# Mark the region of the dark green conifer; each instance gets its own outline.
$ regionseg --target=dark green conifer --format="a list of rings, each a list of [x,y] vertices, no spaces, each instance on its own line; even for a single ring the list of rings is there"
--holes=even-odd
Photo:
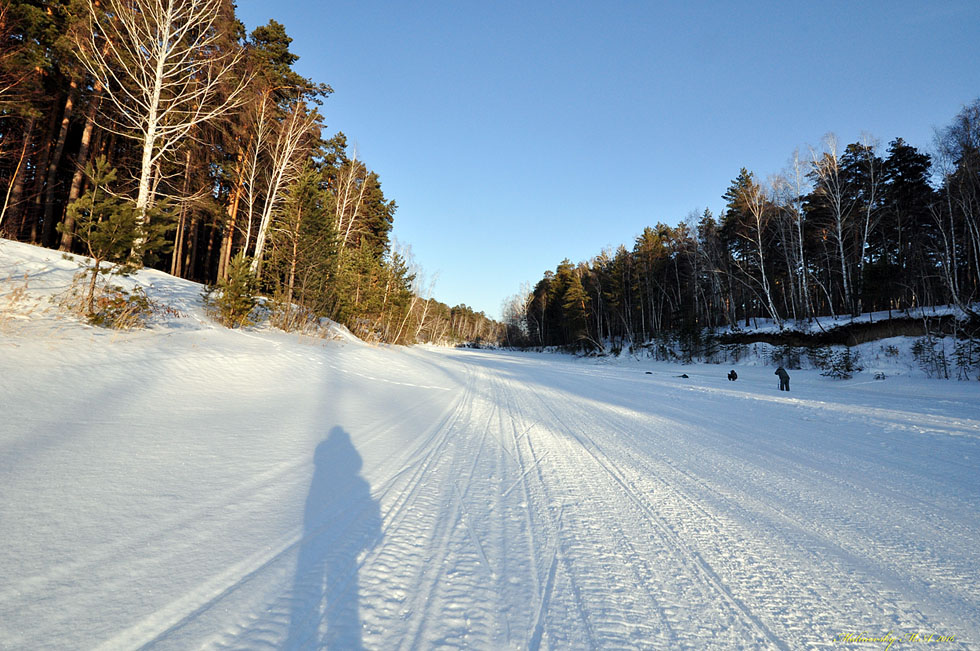
[[[156,218],[144,228],[140,228],[139,213],[133,201],[111,193],[110,186],[116,179],[116,170],[108,165],[105,158],[101,156],[86,168],[86,173],[91,182],[91,188],[67,208],[75,224],[75,237],[84,245],[86,252],[92,261],[89,268],[90,278],[84,300],[87,314],[94,313],[94,299],[97,280],[100,273],[128,274],[140,267],[144,249],[159,248],[165,233],[169,228],[167,210],[158,210],[152,215]],[[115,263],[115,267],[108,271],[102,267],[106,263]],[[63,224],[59,224],[59,229],[63,229]]]
[[[218,281],[217,285],[208,289],[205,295],[205,303],[221,323],[228,327],[237,328],[252,325],[251,313],[257,304],[257,281],[250,267],[251,261],[242,251],[232,258],[226,278]]]

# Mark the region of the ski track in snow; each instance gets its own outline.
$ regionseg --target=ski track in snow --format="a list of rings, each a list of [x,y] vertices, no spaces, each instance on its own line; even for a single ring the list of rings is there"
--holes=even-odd
[[[969,481],[975,462],[944,453],[942,439],[916,437],[916,431],[944,432],[948,443],[975,456],[977,420],[766,395],[733,389],[697,388],[658,378],[645,379],[643,394],[625,388],[637,383],[634,372],[602,372],[505,354],[368,350],[357,357],[393,357],[407,378],[446,367],[438,382],[401,382],[419,397],[371,413],[372,402],[393,396],[371,373],[357,372],[366,384],[340,390],[339,401],[359,393],[361,402],[350,409],[365,421],[356,445],[371,462],[363,469],[384,523],[375,545],[359,554],[355,577],[332,577],[328,586],[293,576],[303,539],[318,538],[326,556],[358,531],[358,506],[335,505],[318,530],[304,529],[295,517],[309,480],[308,457],[283,460],[204,492],[172,511],[160,510],[145,522],[126,521],[126,533],[91,546],[70,548],[70,557],[10,578],[0,589],[3,622],[18,621],[46,602],[44,619],[21,629],[1,627],[3,647],[214,648],[346,647],[359,641],[366,648],[812,648],[830,645],[840,632],[926,631],[957,635],[963,649],[976,639],[978,606],[976,485],[947,483],[948,478]],[[12,436],[25,462],[71,444],[73,436],[50,429],[39,447]],[[348,599],[359,603],[359,629],[327,628],[328,608]],[[219,543],[220,564],[204,563],[184,578],[180,564],[212,545],[233,538],[252,539],[241,545]],[[329,363],[304,350],[306,367],[334,378],[346,360],[343,353]],[[229,363],[221,353],[204,353],[179,373]],[[103,627],[89,612],[114,603],[112,627]],[[103,434],[116,419],[105,413],[88,423]],[[249,531],[270,518],[282,520],[259,535]],[[142,360],[147,369],[166,365],[165,355]]]
[[[571,362],[560,356],[415,348],[375,348],[349,341],[322,344],[270,332],[235,332],[184,325],[122,335],[45,321],[42,337],[0,331],[0,532],[0,649],[210,649],[347,648],[608,649],[776,649],[865,648],[836,641],[840,635],[955,635],[932,649],[980,648],[980,417],[976,384],[953,383],[940,402],[912,385],[834,383],[797,371],[792,394],[778,394],[769,368],[741,370],[738,384],[727,383],[720,367],[690,366],[685,380],[668,370]]]

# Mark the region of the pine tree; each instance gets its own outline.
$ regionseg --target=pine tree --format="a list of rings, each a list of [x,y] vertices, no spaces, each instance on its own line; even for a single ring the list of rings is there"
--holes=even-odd
[[[144,246],[158,245],[167,226],[163,218],[155,220],[153,226],[146,231],[146,237],[141,237],[142,231],[139,226],[139,212],[133,202],[111,193],[110,186],[115,182],[117,174],[115,169],[110,167],[104,157],[100,156],[85,170],[92,187],[68,208],[75,225],[75,236],[84,246],[91,261],[89,285],[84,298],[87,315],[95,312],[94,300],[97,280],[105,263],[116,263],[110,273],[127,274],[139,268]]]
[[[573,273],[562,297],[562,307],[566,333],[566,344],[576,347],[582,346],[589,341],[588,324],[588,310],[589,298],[577,273]]]
[[[294,303],[300,304],[308,314],[326,314],[328,289],[331,274],[335,268],[336,246],[336,234],[328,210],[329,196],[325,188],[321,172],[309,163],[287,191],[284,206],[273,227],[272,248],[269,258],[266,277],[277,298],[284,326],[288,329],[299,325],[295,317]]]
[[[919,302],[937,294],[929,282],[932,252],[940,248],[931,209],[936,198],[935,193],[928,181],[931,167],[930,157],[907,144],[900,138],[890,143],[889,154],[884,163],[885,184],[881,226],[878,236],[881,256],[876,273],[881,278],[880,289],[890,309],[894,306],[900,309],[914,306],[917,296]]]
[[[253,324],[251,314],[258,302],[256,295],[258,284],[254,274],[251,270],[251,262],[242,250],[233,258],[229,266],[227,277],[219,280],[216,286],[207,288],[204,296],[206,306],[223,325],[233,328],[245,327]]]

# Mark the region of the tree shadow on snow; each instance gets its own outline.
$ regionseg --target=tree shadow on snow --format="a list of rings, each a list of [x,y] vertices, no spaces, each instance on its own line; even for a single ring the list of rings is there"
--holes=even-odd
[[[359,607],[358,554],[376,544],[380,537],[380,506],[371,496],[369,483],[360,475],[362,460],[352,443],[349,435],[342,427],[334,427],[326,439],[317,446],[315,453],[315,468],[304,511],[304,529],[295,572],[288,638],[285,645],[286,649],[361,649],[362,645]]]

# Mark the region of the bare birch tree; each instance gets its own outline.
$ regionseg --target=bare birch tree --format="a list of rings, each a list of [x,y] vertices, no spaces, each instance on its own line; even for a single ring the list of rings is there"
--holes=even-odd
[[[847,309],[853,311],[854,307],[850,278],[844,246],[845,238],[845,229],[851,220],[854,206],[853,195],[846,186],[846,180],[842,170],[837,138],[834,134],[827,134],[824,139],[825,151],[822,153],[812,152],[812,167],[817,179],[815,193],[821,196],[830,212],[833,220],[834,234],[837,245],[841,269],[844,300]]]
[[[796,237],[797,269],[803,309],[808,320],[812,316],[813,310],[809,285],[809,274],[804,245],[804,218],[803,199],[807,185],[806,180],[805,165],[800,156],[799,151],[795,149],[790,164],[790,174],[786,176],[791,195],[787,204],[791,212]]]
[[[952,299],[963,312],[975,317],[977,313],[972,304],[977,298],[980,274],[980,99],[962,108],[950,126],[936,134],[936,158],[942,183],[943,206],[933,206],[933,212],[943,243],[943,275]]]
[[[271,115],[269,96],[270,90],[266,90],[255,96],[255,102],[249,102],[242,116],[243,122],[247,125],[245,137],[246,143],[238,152],[231,196],[227,209],[228,219],[219,254],[218,274],[219,278],[224,278],[231,261],[236,229],[244,231],[244,243],[242,248],[247,251],[251,245],[253,228],[260,195],[261,175],[268,169],[266,151],[268,147],[267,142],[274,124]],[[243,199],[245,204],[245,228],[241,229],[237,225],[240,204]]]
[[[860,145],[860,162],[863,168],[864,186],[861,190],[863,202],[859,234],[860,240],[858,247],[858,260],[859,270],[857,278],[859,287],[856,298],[855,316],[863,311],[862,299],[867,252],[871,234],[880,219],[880,204],[884,181],[883,170],[883,161],[875,154],[879,144],[873,137],[863,133]]]
[[[422,332],[428,324],[427,319],[433,300],[434,288],[438,277],[438,273],[426,280],[420,268],[416,273],[416,278],[413,284],[413,293],[425,302],[419,315],[413,341],[419,343]]]
[[[355,148],[349,161],[345,162],[338,179],[337,202],[336,214],[337,218],[337,229],[339,236],[339,249],[342,254],[349,242],[363,204],[367,187],[367,170],[365,165],[357,159],[357,153]]]
[[[782,322],[774,303],[765,263],[765,251],[763,239],[767,228],[767,223],[772,214],[773,202],[769,194],[760,184],[753,182],[741,191],[740,200],[745,211],[748,223],[748,232],[740,235],[751,242],[758,264],[760,277],[757,281],[761,289],[767,311],[781,330]],[[747,278],[752,278],[752,274],[746,274]]]
[[[239,47],[223,47],[229,37],[219,29],[218,21],[229,0],[101,0],[88,0],[88,27],[77,39],[80,59],[94,79],[105,88],[105,97],[113,111],[105,114],[105,129],[139,141],[142,150],[137,185],[136,206],[144,223],[153,199],[152,177],[162,157],[175,148],[195,127],[217,118],[238,106],[248,84],[238,80],[228,84],[244,51]]]
[[[298,99],[292,106],[290,112],[278,126],[273,143],[270,136],[269,163],[269,174],[266,185],[265,199],[251,267],[252,272],[257,275],[261,273],[261,262],[270,224],[284,189],[294,181],[302,169],[303,157],[297,154],[302,153],[304,142],[319,122],[319,114],[314,110],[308,110],[304,101]]]

